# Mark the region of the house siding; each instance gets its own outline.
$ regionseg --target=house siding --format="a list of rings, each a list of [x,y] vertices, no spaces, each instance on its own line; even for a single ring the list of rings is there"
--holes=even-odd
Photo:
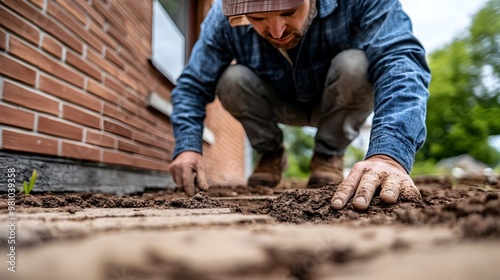
[[[147,106],[147,97],[153,91],[169,101],[173,85],[149,63],[151,48],[152,0],[0,0],[0,120],[1,150],[10,153],[21,152],[102,164],[106,164],[157,172],[168,172],[174,145],[173,131],[169,118],[161,113]],[[204,144],[208,179],[214,184],[229,184],[242,183],[244,175],[244,132],[240,124],[229,115],[217,100],[208,106],[206,124],[216,137],[214,145]],[[208,5],[200,5],[200,9],[206,10]]]

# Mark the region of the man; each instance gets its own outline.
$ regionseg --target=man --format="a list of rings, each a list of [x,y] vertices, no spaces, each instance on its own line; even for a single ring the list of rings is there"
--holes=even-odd
[[[207,190],[202,152],[202,130],[206,104],[217,95],[223,105],[243,126],[252,146],[260,155],[259,161],[248,181],[249,186],[265,185],[272,187],[278,183],[286,166],[286,156],[278,123],[302,126],[308,125],[317,127],[308,187],[317,187],[332,183],[340,183],[332,199],[332,208],[342,209],[352,196],[354,208],[362,210],[367,208],[377,188],[381,187],[380,198],[384,203],[395,203],[401,193],[421,196],[408,174],[414,162],[415,153],[423,144],[425,137],[425,116],[430,74],[425,59],[425,50],[412,34],[410,21],[398,0],[359,0],[355,1],[333,0],[221,0],[214,3],[202,26],[201,35],[194,48],[189,63],[180,77],[172,95],[174,110],[172,117],[176,146],[170,170],[177,185],[183,187],[188,195],[193,195],[195,185]],[[354,165],[349,175],[344,180],[342,158],[347,147],[358,134],[360,127],[372,112],[374,112],[370,143],[366,159]]]

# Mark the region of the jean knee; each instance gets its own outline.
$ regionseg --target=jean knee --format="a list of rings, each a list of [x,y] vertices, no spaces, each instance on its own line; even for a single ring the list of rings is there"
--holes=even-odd
[[[247,115],[249,108],[248,104],[245,100],[249,98],[249,94],[247,93],[249,90],[249,85],[251,85],[250,76],[255,75],[251,70],[244,66],[240,65],[231,65],[224,71],[219,80],[216,87],[216,94],[219,98],[223,107],[235,118],[240,118]]]
[[[339,106],[343,108],[354,109],[369,109],[373,107],[373,103],[374,95],[372,85],[369,81],[368,76],[368,61],[366,55],[363,51],[351,49],[341,52],[332,60],[327,79],[327,89],[336,94],[336,101]]]

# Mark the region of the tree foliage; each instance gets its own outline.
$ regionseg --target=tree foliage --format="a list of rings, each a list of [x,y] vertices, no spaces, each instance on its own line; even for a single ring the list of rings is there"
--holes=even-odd
[[[500,0],[490,0],[474,17],[470,27],[464,36],[455,39],[443,48],[431,54],[429,60],[433,78],[429,88],[430,92],[427,117],[428,138],[424,146],[417,156],[417,160],[436,160],[467,153],[477,159],[489,164],[494,165],[498,163],[500,156],[498,152],[488,144],[488,136],[500,134]]]
[[[310,162],[314,148],[314,138],[310,135],[305,132],[301,127],[291,126],[283,126],[284,138],[284,142],[288,155],[289,167],[285,173],[285,177],[307,178],[309,174],[309,170]]]

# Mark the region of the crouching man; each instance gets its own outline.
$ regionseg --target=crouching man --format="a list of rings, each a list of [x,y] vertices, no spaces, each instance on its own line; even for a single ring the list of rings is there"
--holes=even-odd
[[[226,110],[242,124],[252,146],[261,156],[247,184],[251,186],[263,185],[273,187],[278,184],[286,166],[286,154],[282,143],[283,136],[278,124],[317,127],[314,152],[311,160],[308,187],[318,187],[331,183],[340,183],[332,199],[332,207],[341,210],[352,197],[354,207],[361,210],[368,207],[377,188],[381,188],[380,197],[384,203],[395,203],[402,191],[420,195],[409,175],[417,150],[422,146],[426,136],[425,117],[430,77],[423,47],[412,34],[411,23],[398,0],[369,0],[349,1],[327,0],[220,0],[215,2],[203,23],[200,36],[192,52],[189,63],[178,80],[172,95],[174,111],[172,116],[176,145],[170,170],[177,185],[183,187],[188,195],[194,194],[194,185],[207,190],[202,152],[202,135],[205,106],[217,96]],[[365,160],[355,164],[347,178],[343,177],[343,156],[346,148],[358,134],[361,126],[373,111],[374,115],[369,147]]]

